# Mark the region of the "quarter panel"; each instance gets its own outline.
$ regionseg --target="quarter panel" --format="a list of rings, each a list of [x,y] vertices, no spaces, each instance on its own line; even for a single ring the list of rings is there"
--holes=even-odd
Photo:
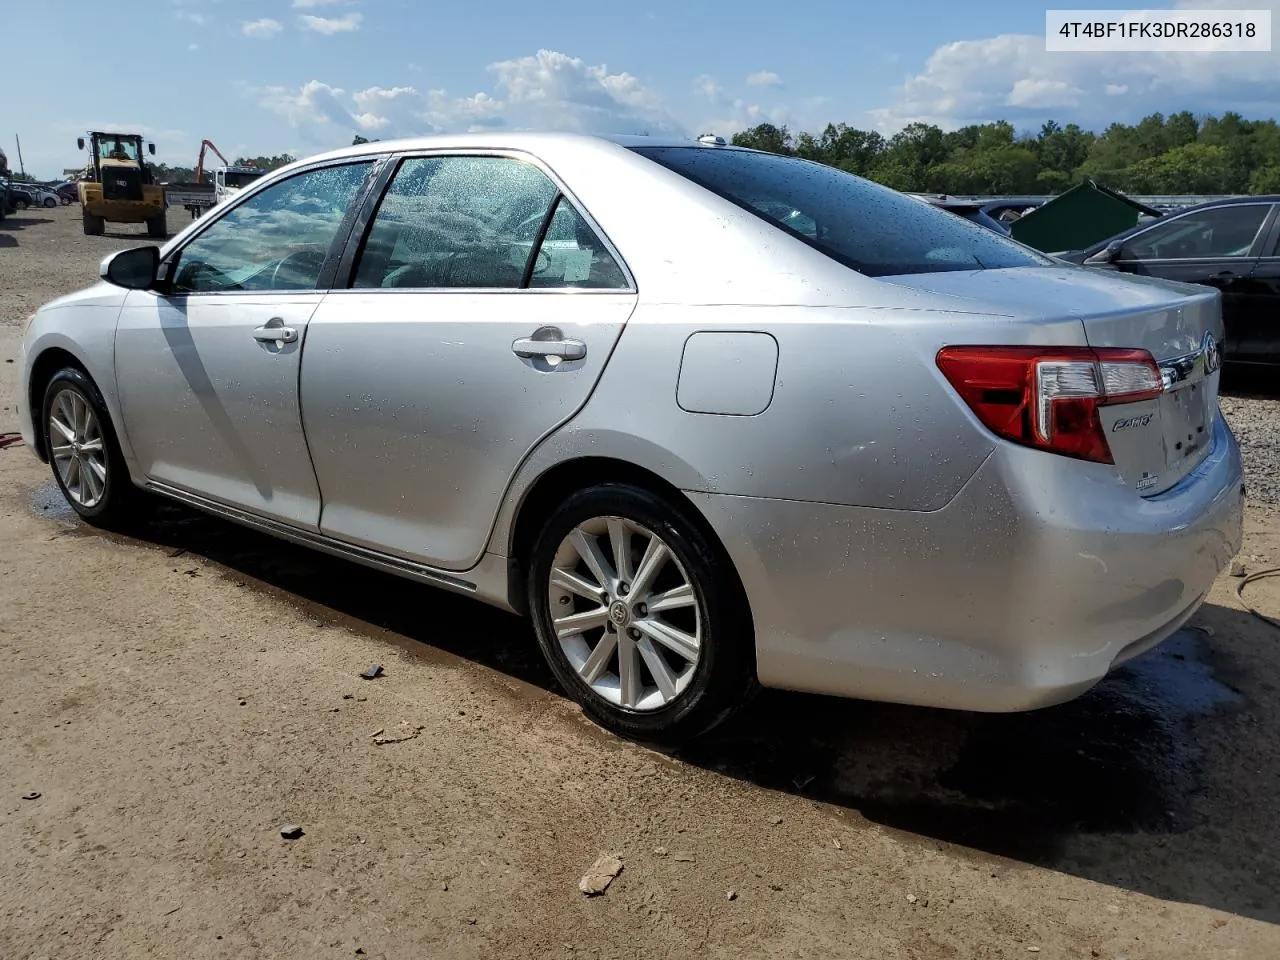
[[[664,447],[669,463],[689,465],[686,470],[660,469],[658,473],[682,489],[913,510],[934,510],[950,500],[991,450],[994,440],[979,428],[938,371],[934,358],[941,345],[974,341],[1080,343],[1084,335],[1077,319],[1043,323],[920,311],[786,308],[696,307],[642,304],[628,325],[592,399],[558,440],[562,448],[575,433],[588,438],[603,433],[640,437]],[[768,409],[751,417],[692,413],[681,408],[677,396],[683,343],[694,333],[716,330],[755,331],[769,334],[778,345],[776,386]],[[595,443],[581,455],[605,455]]]

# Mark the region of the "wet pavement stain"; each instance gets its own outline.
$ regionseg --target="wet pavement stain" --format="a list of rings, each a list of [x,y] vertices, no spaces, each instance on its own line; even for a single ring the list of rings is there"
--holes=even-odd
[[[755,784],[854,810],[872,822],[918,835],[1046,866],[1058,865],[1066,842],[1083,834],[1178,834],[1194,827],[1193,800],[1203,784],[1194,725],[1204,717],[1240,704],[1241,696],[1215,678],[1204,636],[1196,629],[1184,628],[1160,646],[1121,668],[1089,692],[1071,703],[1023,714],[975,714],[766,691],[737,720],[672,757]],[[278,597],[318,623],[386,640],[414,657],[464,668],[480,665],[502,673],[503,686],[522,699],[545,700],[556,687],[526,621],[480,603],[285,542],[175,504],[158,503],[129,536],[105,533],[79,523],[52,482],[31,494],[32,511],[62,521],[66,532],[185,552],[220,565],[225,580]]]
[[[1241,702],[1238,694],[1212,676],[1202,633],[1184,628],[1152,651],[1122,667],[1084,696],[1059,706],[1018,714],[976,714],[765,692],[748,718],[684,753],[685,758],[755,782],[861,812],[867,819],[887,826],[1042,865],[1054,865],[1066,837],[1086,833],[1175,833],[1194,826],[1191,803],[1200,787],[1201,756],[1192,721]]]

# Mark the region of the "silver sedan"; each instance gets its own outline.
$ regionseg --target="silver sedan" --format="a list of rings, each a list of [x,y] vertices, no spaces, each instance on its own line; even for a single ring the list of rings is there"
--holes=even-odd
[[[557,679],[597,722],[631,737],[672,741],[702,734],[746,702],[758,685],[969,710],[1020,711],[1070,699],[1170,634],[1193,614],[1241,541],[1243,485],[1238,448],[1217,407],[1222,325],[1217,291],[1067,265],[916,200],[823,165],[700,141],[487,133],[375,143],[306,159],[265,177],[164,245],[119,252],[103,262],[101,283],[42,307],[24,333],[21,431],[81,517],[100,526],[126,524],[146,494],[168,497],[263,531],[528,615]]]

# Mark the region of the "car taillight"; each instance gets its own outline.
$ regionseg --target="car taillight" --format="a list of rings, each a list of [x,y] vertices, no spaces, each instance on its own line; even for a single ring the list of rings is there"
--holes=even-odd
[[[1013,442],[1077,458],[1104,463],[1114,463],[1101,422],[1098,407],[1158,397],[1163,391],[1162,376],[1153,356],[1145,350],[1113,348],[978,346],[946,346],[936,355],[939,368],[984,425],[998,435]]]

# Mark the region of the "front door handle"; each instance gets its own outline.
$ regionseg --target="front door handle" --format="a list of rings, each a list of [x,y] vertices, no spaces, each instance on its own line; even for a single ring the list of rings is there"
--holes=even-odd
[[[254,339],[263,342],[271,342],[283,344],[294,343],[298,338],[298,333],[295,328],[284,326],[273,326],[267,325],[253,330],[252,335]]]
[[[531,337],[514,340],[511,350],[518,356],[525,359],[540,358],[556,358],[560,360],[578,360],[585,357],[587,351],[586,344],[582,341],[565,337],[559,329],[554,327],[541,327]]]

